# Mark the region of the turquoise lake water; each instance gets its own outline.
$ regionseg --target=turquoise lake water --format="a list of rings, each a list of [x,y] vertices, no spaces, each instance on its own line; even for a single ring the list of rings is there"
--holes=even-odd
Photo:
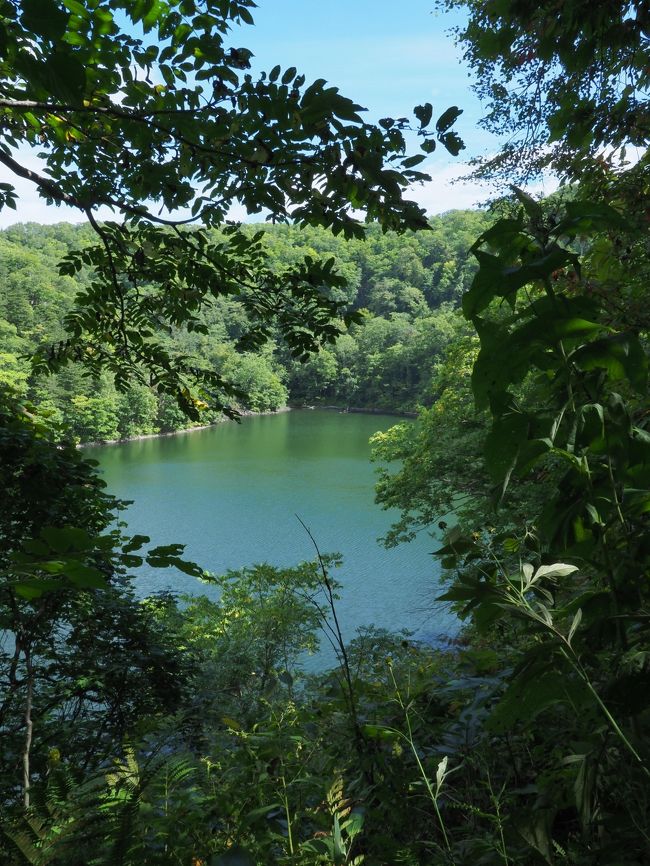
[[[386,551],[377,540],[391,523],[391,515],[374,504],[375,467],[369,462],[369,436],[396,423],[395,417],[302,410],[275,415],[244,418],[240,424],[228,423],[187,434],[87,449],[87,455],[97,460],[110,492],[121,498],[135,500],[125,515],[130,532],[149,535],[155,544],[185,543],[186,555],[214,574],[264,561],[283,566],[314,558],[314,550],[296,515],[309,527],[323,553],[341,552],[345,564],[334,575],[343,585],[338,610],[345,638],[353,638],[356,626],[372,624],[389,629],[410,629],[420,639],[433,641],[456,632],[456,619],[434,600],[439,590],[439,568],[431,553],[437,541],[424,533],[416,541]],[[167,588],[177,592],[213,594],[214,590],[175,570],[156,570],[145,567],[139,571],[138,587],[142,594]]]

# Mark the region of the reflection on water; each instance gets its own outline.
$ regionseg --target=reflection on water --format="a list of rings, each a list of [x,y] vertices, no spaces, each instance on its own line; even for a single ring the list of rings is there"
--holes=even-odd
[[[316,411],[304,411],[248,418],[188,434],[89,449],[86,454],[98,460],[110,493],[135,502],[125,514],[130,531],[150,535],[153,543],[185,543],[187,556],[214,573],[266,561],[282,566],[313,558],[314,550],[296,515],[310,528],[322,552],[340,552],[345,563],[334,575],[343,585],[338,611],[346,639],[352,637],[357,626],[370,624],[391,629],[408,628],[427,640],[456,631],[455,619],[433,601],[438,591],[438,565],[430,554],[437,543],[426,534],[410,544],[386,551],[376,540],[390,526],[391,516],[373,504],[374,470],[369,461],[368,437],[396,422],[392,417]],[[214,590],[177,571],[141,568],[138,584],[143,594],[167,587],[179,592],[212,594]]]

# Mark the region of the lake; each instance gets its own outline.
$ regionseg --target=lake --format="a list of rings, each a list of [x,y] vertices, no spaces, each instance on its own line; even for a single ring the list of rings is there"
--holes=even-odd
[[[305,410],[266,416],[254,416],[181,435],[135,441],[111,446],[87,448],[86,454],[98,460],[109,491],[118,497],[135,501],[124,515],[131,533],[149,534],[154,544],[185,543],[187,556],[214,574],[266,561],[283,567],[314,558],[314,549],[296,515],[309,527],[322,553],[341,552],[345,564],[333,574],[343,585],[338,610],[345,639],[353,637],[357,626],[370,624],[394,630],[409,629],[420,639],[432,641],[457,632],[457,620],[434,601],[439,589],[439,566],[431,554],[437,542],[425,533],[409,544],[386,550],[377,540],[390,525],[392,516],[374,504],[374,467],[369,461],[369,436],[396,423],[395,417]],[[138,571],[138,588],[143,594],[168,588],[180,593],[215,594],[215,590],[178,571],[143,568]]]

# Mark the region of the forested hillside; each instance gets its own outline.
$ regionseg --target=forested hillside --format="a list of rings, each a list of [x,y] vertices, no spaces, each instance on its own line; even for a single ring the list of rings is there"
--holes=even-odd
[[[333,259],[347,286],[334,290],[336,300],[361,313],[360,322],[351,325],[333,346],[326,346],[305,362],[295,359],[278,336],[258,351],[238,352],[237,343],[249,326],[246,310],[236,296],[217,298],[201,314],[208,331],[204,334],[171,328],[166,337],[171,347],[195,357],[239,387],[247,395],[234,404],[238,409],[257,411],[275,410],[288,402],[378,408],[393,411],[412,411],[431,402],[430,377],[444,350],[461,326],[456,312],[461,295],[469,285],[475,269],[469,249],[474,237],[487,226],[489,217],[481,212],[457,211],[431,220],[430,230],[404,235],[371,230],[366,241],[336,237],[325,229],[282,226],[249,226],[249,236],[261,229],[272,268],[279,274],[307,256],[322,260]],[[91,241],[92,230],[84,225],[17,225],[0,233],[0,327],[2,335],[0,381],[15,387],[42,409],[50,409],[82,441],[112,439],[177,429],[190,423],[169,395],[160,395],[142,383],[120,394],[107,374],[95,380],[79,365],[66,366],[56,378],[32,375],[29,354],[65,338],[64,319],[73,306],[76,293],[88,287],[88,268],[73,276],[59,274],[59,262],[71,251]],[[220,414],[204,412],[203,423],[219,418]]]
[[[88,228],[21,226],[1,234],[3,362],[0,410],[0,862],[15,866],[645,866],[650,862],[650,429],[649,373],[650,9],[646,0],[439,0],[437,6],[457,13],[455,33],[486,109],[482,125],[504,136],[499,150],[479,160],[478,170],[501,187],[495,214],[453,213],[431,222],[407,190],[427,177],[417,168],[438,149],[458,156],[464,144],[453,128],[461,109],[416,105],[413,116],[366,121],[361,107],[319,78],[309,84],[293,65],[253,73],[251,51],[224,43],[236,26],[253,23],[254,0],[5,0],[0,3],[0,163],[44,198],[86,216]],[[438,649],[370,627],[344,642],[337,611],[336,557],[314,552],[314,561],[284,568],[267,562],[217,576],[185,558],[180,538],[153,548],[145,535],[127,535],[122,509],[58,419],[80,439],[172,428],[243,408],[279,406],[289,398],[421,409],[418,424],[402,423],[374,439],[380,505],[400,509],[389,545],[428,531],[446,583],[438,597],[463,623],[460,638]],[[167,593],[137,598],[135,570],[173,567],[217,588],[216,599]],[[323,639],[337,656],[333,669],[307,677],[300,659]],[[564,183],[566,192],[540,201],[520,187],[548,170]],[[232,201],[280,227],[241,227],[227,223]],[[20,206],[13,184],[2,183],[0,207]],[[25,164],[30,145],[42,150],[42,175]],[[120,222],[97,221],[107,205]],[[38,379],[22,355],[32,351]]]

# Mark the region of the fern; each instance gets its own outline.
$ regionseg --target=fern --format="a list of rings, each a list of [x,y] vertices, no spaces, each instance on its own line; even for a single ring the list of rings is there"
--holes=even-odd
[[[169,756],[154,752],[140,762],[134,749],[128,746],[122,759],[116,762],[109,772],[103,771],[81,784],[77,784],[69,768],[59,767],[50,777],[44,799],[14,823],[1,827],[12,846],[13,862],[33,866],[118,866],[141,861],[148,835],[155,831],[143,817],[142,804],[168,805],[172,794],[192,778],[197,770],[187,758],[177,755]],[[173,821],[167,821],[163,808],[164,835],[173,831]],[[147,814],[156,820],[160,809],[147,809]]]

